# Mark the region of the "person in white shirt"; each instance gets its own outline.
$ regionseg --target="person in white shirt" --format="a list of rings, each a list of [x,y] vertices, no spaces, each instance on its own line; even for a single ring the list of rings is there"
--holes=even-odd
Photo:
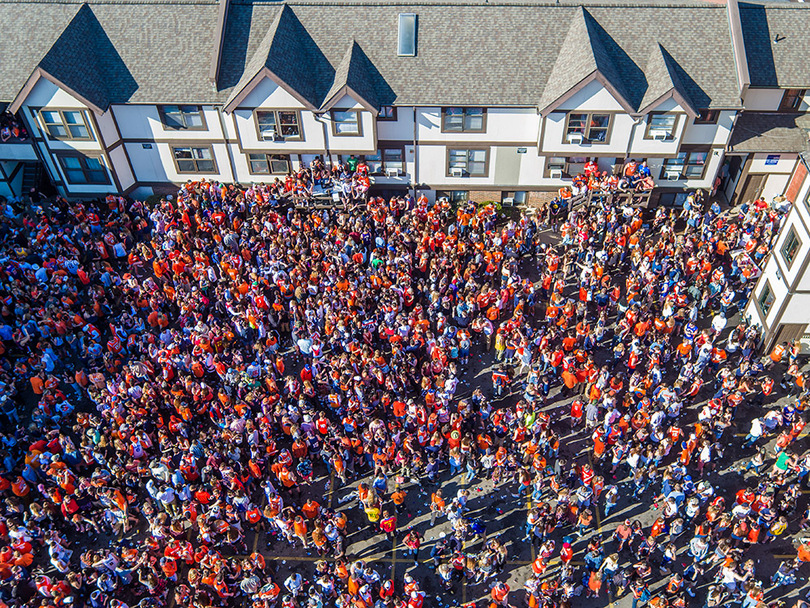
[[[751,447],[757,440],[761,438],[764,433],[764,430],[762,422],[760,418],[754,418],[751,422],[751,427],[748,434],[745,439],[743,446],[745,448]]]
[[[717,334],[721,333],[725,328],[727,324],[727,320],[725,316],[722,311],[714,316],[712,320],[712,327],[713,331]]]

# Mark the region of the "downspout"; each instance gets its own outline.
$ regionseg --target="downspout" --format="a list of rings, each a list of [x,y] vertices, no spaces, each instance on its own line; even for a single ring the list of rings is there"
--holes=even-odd
[[[217,113],[224,140],[232,174],[232,179],[234,183],[238,183],[235,161],[233,156],[223,113],[224,111],[222,107],[214,106],[214,108]],[[237,132],[237,138],[240,136]]]
[[[416,187],[419,182],[418,177],[418,159],[417,136],[417,110],[416,106],[412,106],[413,114],[413,142],[414,150],[413,154],[414,158],[414,170],[412,176],[412,196],[415,201],[416,197]]]
[[[314,119],[320,123],[321,122],[324,141],[324,164],[328,160],[331,166],[331,161],[330,154],[328,146],[328,132],[326,122],[323,118],[325,112],[313,112]]]

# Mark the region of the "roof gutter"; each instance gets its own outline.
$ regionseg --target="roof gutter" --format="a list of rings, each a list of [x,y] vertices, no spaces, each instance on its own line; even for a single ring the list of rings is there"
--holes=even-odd
[[[740,95],[742,99],[750,85],[750,78],[744,42],[738,0],[727,0],[727,12],[729,23],[730,35],[733,51]]]
[[[230,4],[230,0],[219,0],[219,8],[217,24],[216,43],[209,73],[209,79],[216,87],[218,80],[218,76],[221,65],[222,53],[224,45],[224,37],[229,9]]]

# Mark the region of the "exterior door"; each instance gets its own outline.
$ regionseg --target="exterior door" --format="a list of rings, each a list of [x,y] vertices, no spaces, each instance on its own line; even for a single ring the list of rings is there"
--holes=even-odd
[[[737,204],[750,203],[757,199],[761,192],[767,177],[767,174],[748,174],[745,179],[742,188],[738,190],[739,194],[736,201]]]
[[[790,342],[794,340],[801,340],[807,326],[806,324],[780,324],[776,332],[775,337],[771,343],[771,346],[785,342]]]

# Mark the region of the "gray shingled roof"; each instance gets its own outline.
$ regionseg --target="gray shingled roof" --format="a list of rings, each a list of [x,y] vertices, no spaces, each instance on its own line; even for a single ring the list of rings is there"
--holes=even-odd
[[[106,99],[112,103],[130,102],[135,103],[219,103],[226,97],[214,89],[207,78],[214,47],[213,34],[216,27],[218,6],[215,1],[176,2],[120,2],[112,1],[88,3],[89,11],[81,16],[81,2],[62,0],[58,2],[0,2],[0,20],[6,23],[27,23],[26,27],[6,27],[0,43],[0,100],[11,101],[40,64],[56,78],[72,82],[76,92],[87,98]],[[83,74],[94,61],[101,78]]]
[[[748,153],[765,152],[799,153],[808,150],[808,134],[810,134],[810,115],[800,114],[743,112],[737,121],[729,145],[729,149],[735,152],[744,152]]]
[[[619,70],[605,45],[606,39],[611,39],[601,29],[585,8],[578,7],[571,18],[568,30],[541,96],[539,104],[542,112],[589,77],[598,74],[614,89],[620,98],[619,101],[630,110],[635,109],[631,104]]]
[[[375,108],[392,103],[394,99],[393,91],[386,87],[386,83],[357,42],[353,39],[344,57],[337,66],[333,83],[323,100],[324,105],[330,102],[337,101],[336,97],[348,88],[363,101]]]
[[[749,67],[751,86],[759,87],[810,88],[810,69],[807,62],[810,57],[810,11],[807,7],[800,4],[777,3],[771,4],[740,3],[740,13],[743,36]]]
[[[295,13],[289,6],[284,5],[279,10],[274,12],[274,20],[254,52],[239,81],[228,99],[228,103],[232,102],[236,95],[261,71],[266,68],[285,85],[314,107],[319,106],[325,92],[325,87],[333,80],[334,70],[331,65],[325,58],[307,30],[302,26]]]
[[[414,5],[377,2],[292,0],[288,4],[258,0],[232,0],[225,31],[226,39],[216,88],[207,78],[214,49],[218,7],[213,0],[101,0],[87,3],[106,39],[71,57],[64,49],[50,57],[72,65],[83,56],[93,55],[105,77],[93,80],[68,71],[80,94],[111,102],[156,103],[224,103],[258,66],[266,67],[317,108],[335,83],[335,75],[354,39],[367,59],[364,96],[377,96],[378,103],[536,107],[553,73],[570,69],[564,57],[559,57],[563,41],[560,33],[584,13],[573,1],[536,2],[427,0]],[[687,76],[681,84],[697,107],[739,107],[739,99],[725,6],[684,0],[617,2],[596,0],[588,3],[590,51],[605,78],[618,85],[633,107],[639,106],[649,86],[645,72],[654,43],[660,42]],[[8,28],[0,40],[0,100],[12,100],[76,15],[80,3],[74,0],[55,3],[9,1],[0,4],[0,18],[9,23],[27,23],[27,28]],[[397,17],[402,12],[418,13],[418,56],[397,57]],[[274,37],[267,36],[277,22]]]
[[[650,55],[650,59],[644,70],[648,86],[640,105],[640,109],[646,108],[672,91],[677,93],[680,98],[681,103],[685,103],[697,115],[697,110],[689,98],[688,92],[680,75],[682,71],[671,56],[661,44],[656,44]]]

